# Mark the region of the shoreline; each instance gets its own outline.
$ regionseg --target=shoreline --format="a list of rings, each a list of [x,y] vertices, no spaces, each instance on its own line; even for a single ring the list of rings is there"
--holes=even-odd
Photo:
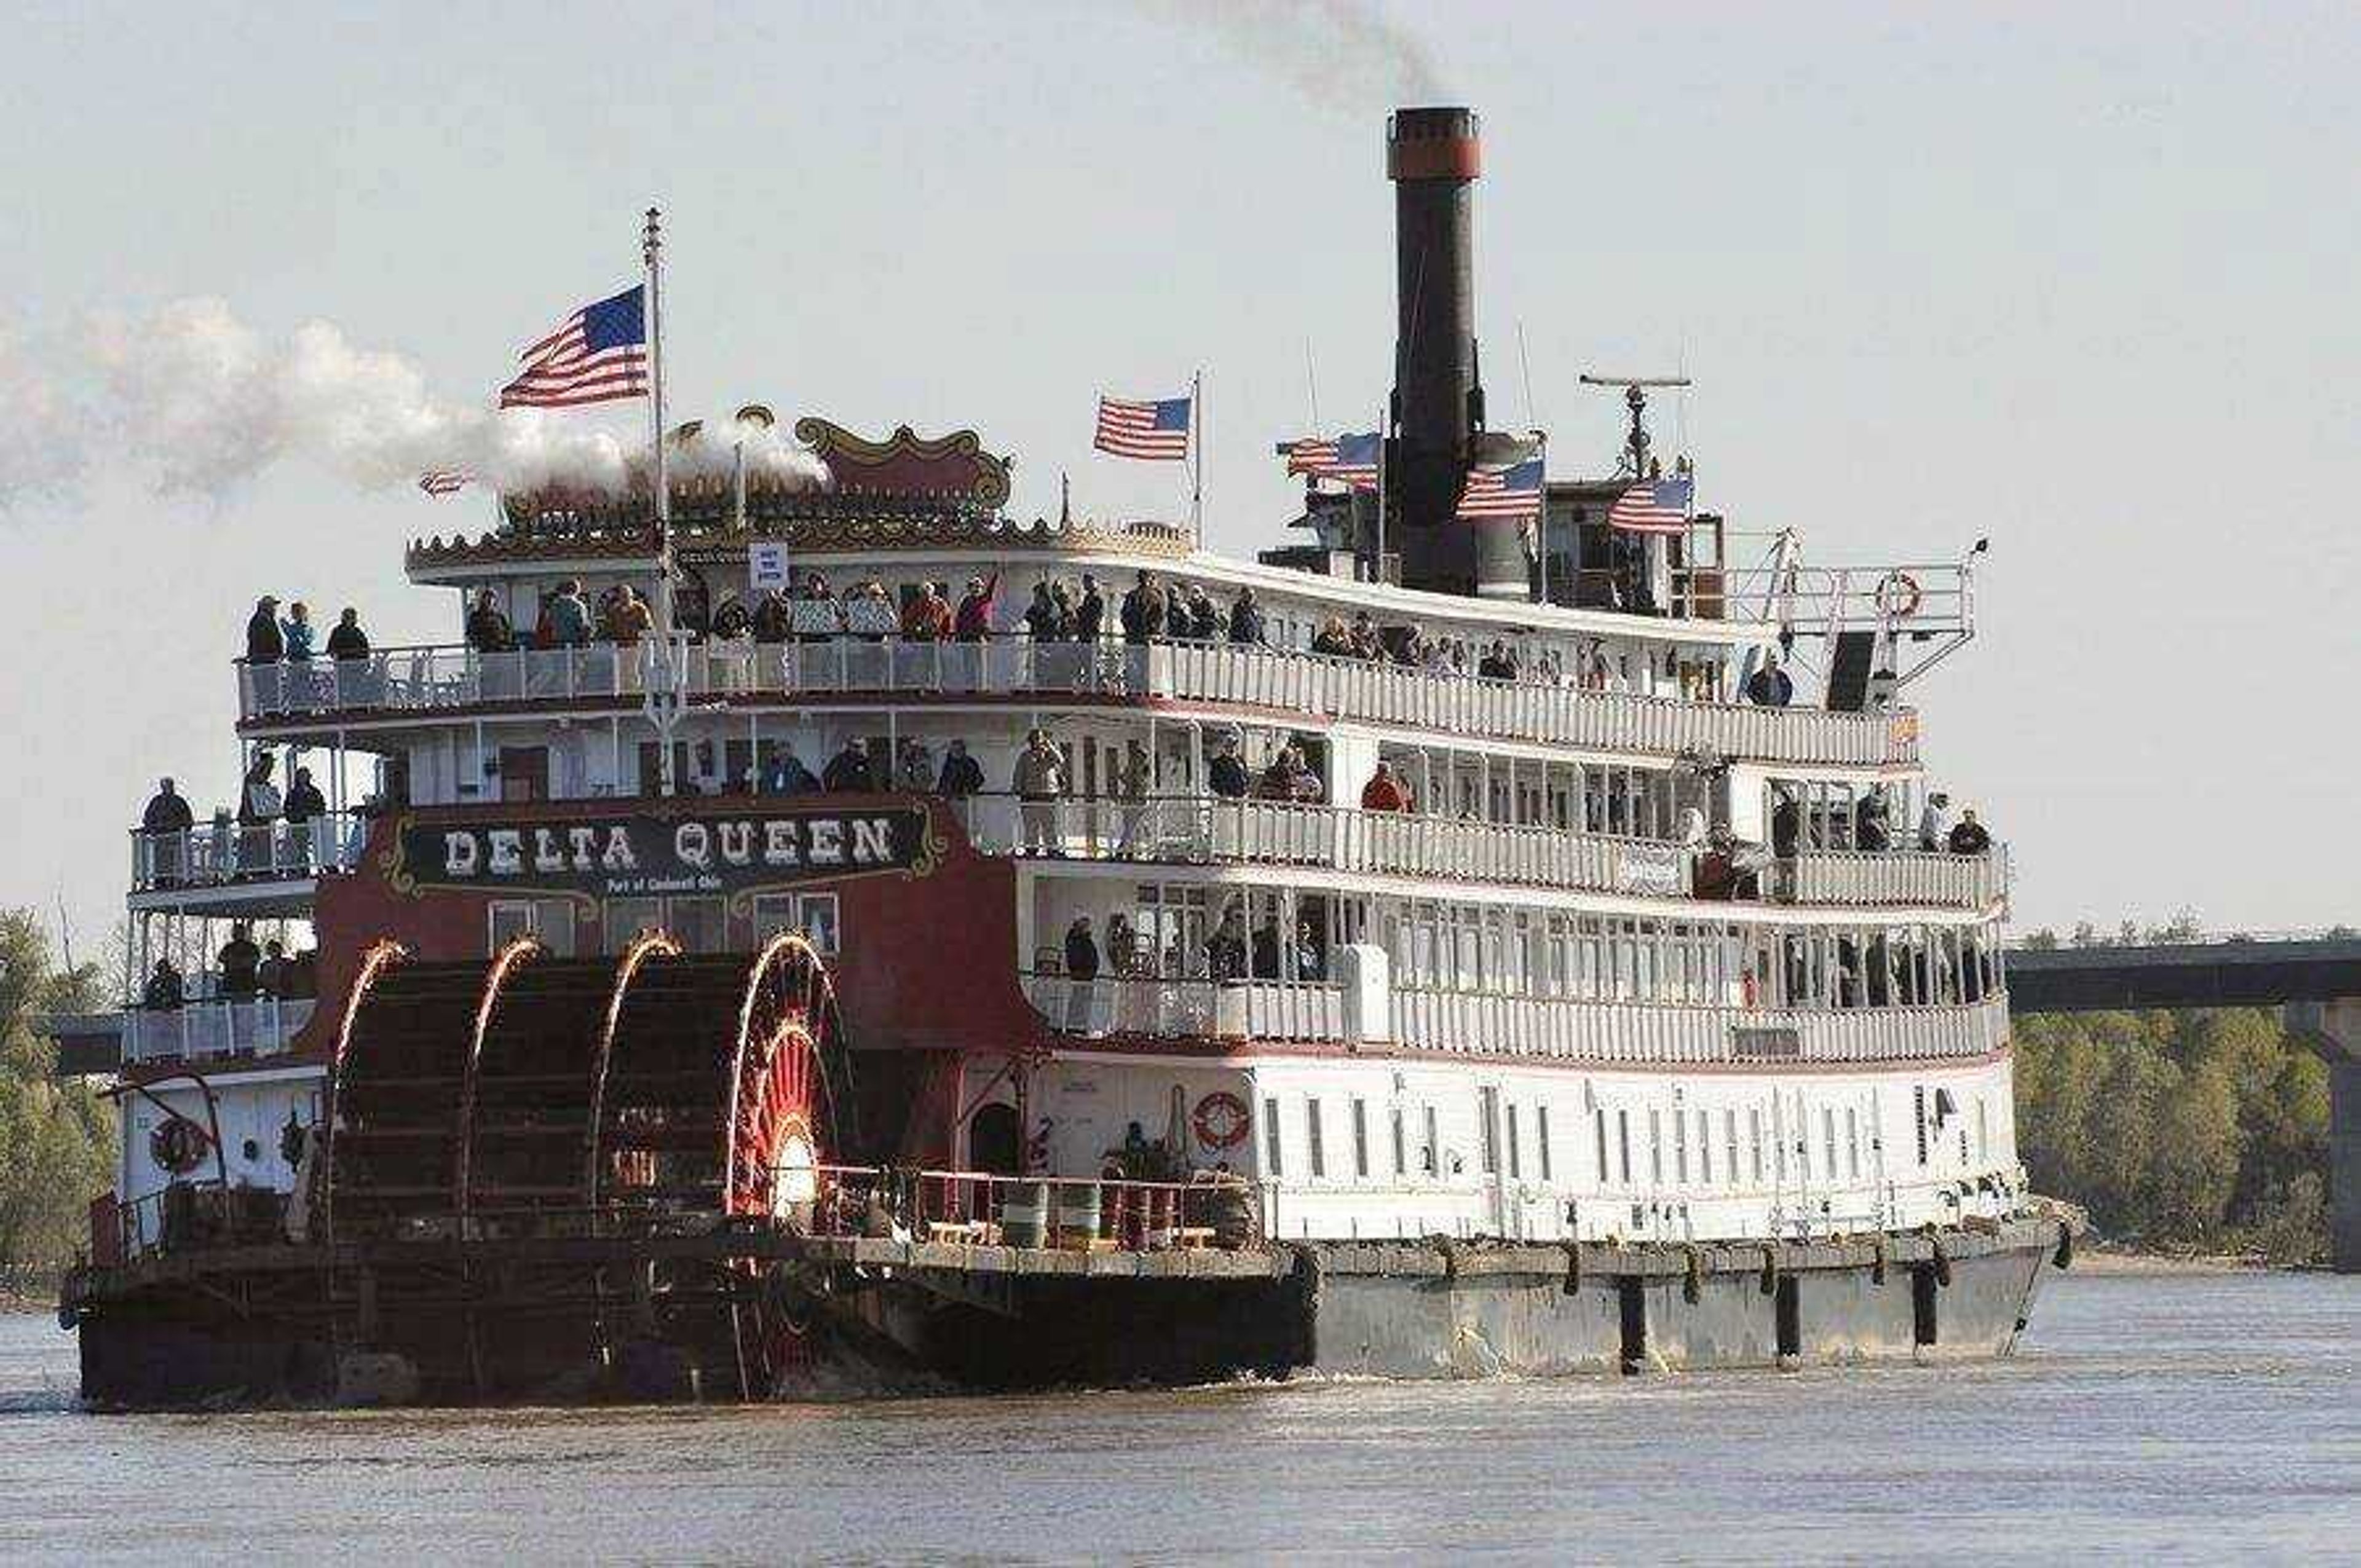
[[[2260,1254],[2188,1254],[2114,1249],[2086,1245],[2078,1249],[2069,1272],[2093,1277],[2208,1277],[2290,1271],[2286,1266],[2275,1264]]]

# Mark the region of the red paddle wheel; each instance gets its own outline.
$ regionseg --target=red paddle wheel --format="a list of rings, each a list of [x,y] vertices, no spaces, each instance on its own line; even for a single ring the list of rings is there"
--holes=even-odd
[[[829,1166],[840,1154],[839,1106],[829,1064],[840,1063],[845,1047],[831,982],[820,956],[799,936],[785,933],[763,948],[749,976],[732,1073],[729,1154],[723,1205],[730,1215],[758,1216],[799,1230],[812,1229],[824,1206]],[[766,1288],[755,1306],[738,1311],[738,1341],[747,1391],[756,1395],[776,1392],[782,1381],[807,1368],[812,1359],[811,1343],[785,1292]]]

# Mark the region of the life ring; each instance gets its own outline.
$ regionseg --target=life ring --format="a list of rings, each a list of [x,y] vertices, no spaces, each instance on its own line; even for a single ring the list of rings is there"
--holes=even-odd
[[[1227,1149],[1245,1140],[1250,1125],[1250,1113],[1246,1103],[1235,1094],[1224,1091],[1216,1091],[1204,1095],[1196,1104],[1191,1120],[1199,1143],[1210,1149]]]
[[[1923,603],[1923,592],[1917,581],[1907,573],[1897,569],[1889,573],[1879,584],[1874,596],[1876,607],[1882,615],[1891,620],[1906,619],[1916,614]]]
[[[175,1117],[162,1123],[152,1131],[149,1139],[149,1152],[156,1165],[171,1174],[181,1175],[193,1170],[203,1162],[209,1149],[210,1139],[204,1130],[185,1119]]]

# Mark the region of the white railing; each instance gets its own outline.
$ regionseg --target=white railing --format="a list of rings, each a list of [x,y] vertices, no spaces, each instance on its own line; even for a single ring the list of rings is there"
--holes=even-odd
[[[330,815],[298,822],[280,820],[257,826],[242,826],[223,818],[185,829],[161,833],[132,831],[134,891],[312,877],[325,872],[352,870],[365,850],[368,824],[360,817]]]
[[[682,675],[690,697],[822,692],[1130,695],[1239,704],[1411,727],[1561,744],[1672,753],[1692,751],[1768,761],[1828,764],[1875,764],[1916,759],[1916,718],[1910,711],[1861,714],[1687,701],[1531,682],[1486,680],[1391,664],[1224,643],[1078,644],[1000,636],[977,643],[841,636],[807,642],[705,641],[686,647]],[[388,649],[359,660],[237,666],[242,718],[296,716],[355,709],[409,709],[636,696],[644,686],[647,649],[599,645],[483,653],[456,646]]]
[[[289,1040],[310,1019],[316,1002],[309,998],[288,1000],[258,995],[248,998],[195,1002],[172,1009],[131,1008],[125,1013],[124,1060],[137,1061],[236,1055],[271,1056],[286,1050]]]
[[[1230,982],[1182,979],[1164,980],[1104,976],[1086,981],[1058,974],[1028,973],[1022,977],[1027,997],[1042,1018],[1060,1033],[1094,1037],[1123,1034],[1150,1036],[1324,1040],[1342,1039],[1344,1033],[1344,988],[1328,982],[1261,980]]]
[[[989,853],[1052,853],[1068,857],[1196,864],[1230,863],[1315,867],[1351,872],[1680,896],[1692,891],[1692,861],[1678,846],[1658,841],[1440,817],[1246,798],[1159,797],[1136,802],[1103,799],[1025,802],[1003,794],[960,798],[954,805],[977,849]]]
[[[1704,1004],[1531,997],[1422,988],[1396,988],[1391,994],[1391,1039],[1403,1046],[1455,1053],[1618,1063],[1669,1064],[1891,1061],[1977,1056],[1997,1049],[2008,1039],[2005,993],[1961,1005],[1839,1009],[1752,1008]],[[1027,997],[1050,1027],[1067,1035],[1343,1041],[1345,1032],[1343,987],[1323,982],[1237,981],[1099,977],[1086,981],[1044,973],[1024,976]]]
[[[2005,847],[1995,845],[1987,854],[1972,855],[1908,851],[1805,851],[1775,866],[1776,884],[1786,902],[1811,905],[1932,905],[1984,908],[2004,897],[2009,881]]]
[[[1677,1063],[1891,1060],[1984,1054],[2007,1039],[2004,995],[1967,1005],[1861,1009],[1786,1009],[1526,997],[1403,987],[1394,992],[1394,1037],[1403,1044],[1449,1051],[1618,1062]]]

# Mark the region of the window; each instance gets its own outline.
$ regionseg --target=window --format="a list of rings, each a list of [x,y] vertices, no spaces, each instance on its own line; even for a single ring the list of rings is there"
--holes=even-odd
[[[1400,1104],[1397,1103],[1390,1108],[1389,1122],[1393,1172],[1397,1178],[1405,1177],[1409,1170],[1404,1113]]]
[[[1834,1109],[1825,1105],[1821,1109],[1820,1116],[1825,1160],[1823,1169],[1827,1179],[1834,1180],[1839,1171]]]
[[[1505,1107],[1505,1121],[1508,1174],[1513,1179],[1521,1179],[1519,1120],[1515,1105],[1511,1102]]]
[[[727,950],[727,926],[724,901],[718,897],[679,897],[665,900],[664,925],[690,954],[708,954]]]
[[[496,901],[489,905],[489,954],[496,954],[517,938],[533,933],[534,925],[534,909],[530,902]]]
[[[1846,1114],[1846,1136],[1848,1174],[1857,1180],[1861,1174],[1861,1154],[1859,1135],[1859,1113],[1857,1108],[1848,1108]]]
[[[1991,1156],[1989,1132],[1988,1102],[1980,1095],[1975,1104],[1976,1143],[1977,1158],[1981,1161],[1989,1161]]]
[[[605,922],[606,950],[609,953],[620,953],[642,933],[654,929],[662,923],[661,901],[651,898],[610,898],[606,901]]]
[[[1279,1102],[1275,1096],[1265,1100],[1263,1121],[1265,1131],[1267,1172],[1275,1179],[1284,1175],[1281,1130],[1279,1113]]]
[[[1617,1116],[1620,1175],[1621,1182],[1628,1187],[1632,1180],[1630,1119],[1628,1111],[1619,1109]]]
[[[1431,1103],[1423,1107],[1423,1126],[1424,1139],[1423,1160],[1425,1174],[1431,1177],[1441,1176],[1443,1156],[1439,1142],[1438,1121],[1436,1110]]]
[[[1663,1185],[1664,1173],[1664,1168],[1661,1111],[1652,1108],[1648,1113],[1648,1127],[1651,1183],[1659,1186]]]
[[[1765,1172],[1763,1146],[1762,1113],[1759,1105],[1749,1109],[1749,1144],[1751,1154],[1752,1179],[1758,1184],[1763,1182]]]
[[[1686,1186],[1689,1174],[1688,1146],[1686,1114],[1675,1107],[1671,1115],[1674,1138],[1675,1181]]]
[[[1916,1161],[1922,1167],[1928,1165],[1929,1148],[1927,1103],[1927,1098],[1926,1088],[1921,1084],[1914,1089],[1914,1118],[1916,1135]]]
[[[1610,1181],[1610,1175],[1607,1116],[1605,1106],[1598,1106],[1595,1112],[1595,1129],[1597,1150],[1598,1179],[1602,1187]]]
[[[1498,1091],[1495,1088],[1486,1087],[1479,1090],[1478,1107],[1481,1168],[1486,1175],[1497,1175],[1499,1168],[1498,1114]]]
[[[1370,1174],[1366,1101],[1356,1097],[1352,1100],[1350,1108],[1355,1174],[1357,1179],[1367,1179]]]
[[[1708,1184],[1712,1182],[1711,1135],[1709,1113],[1700,1108],[1696,1113],[1697,1138],[1700,1182]]]
[[[1541,1179],[1545,1183],[1554,1181],[1553,1162],[1548,1109],[1545,1102],[1535,1105],[1535,1142]]]
[[[1305,1103],[1309,1174],[1314,1178],[1323,1178],[1325,1174],[1323,1111],[1322,1102],[1316,1097],[1307,1097]]]
[[[491,903],[489,912],[489,954],[495,954],[520,936],[535,936],[553,957],[568,958],[575,956],[575,911],[572,903],[560,899],[505,900]]]
[[[753,899],[754,939],[757,947],[784,931],[800,932],[822,955],[832,956],[840,950],[839,902],[836,893],[762,894]]]
[[[1723,1114],[1725,1151],[1725,1179],[1734,1186],[1740,1179],[1739,1135],[1735,1108],[1726,1108]]]

